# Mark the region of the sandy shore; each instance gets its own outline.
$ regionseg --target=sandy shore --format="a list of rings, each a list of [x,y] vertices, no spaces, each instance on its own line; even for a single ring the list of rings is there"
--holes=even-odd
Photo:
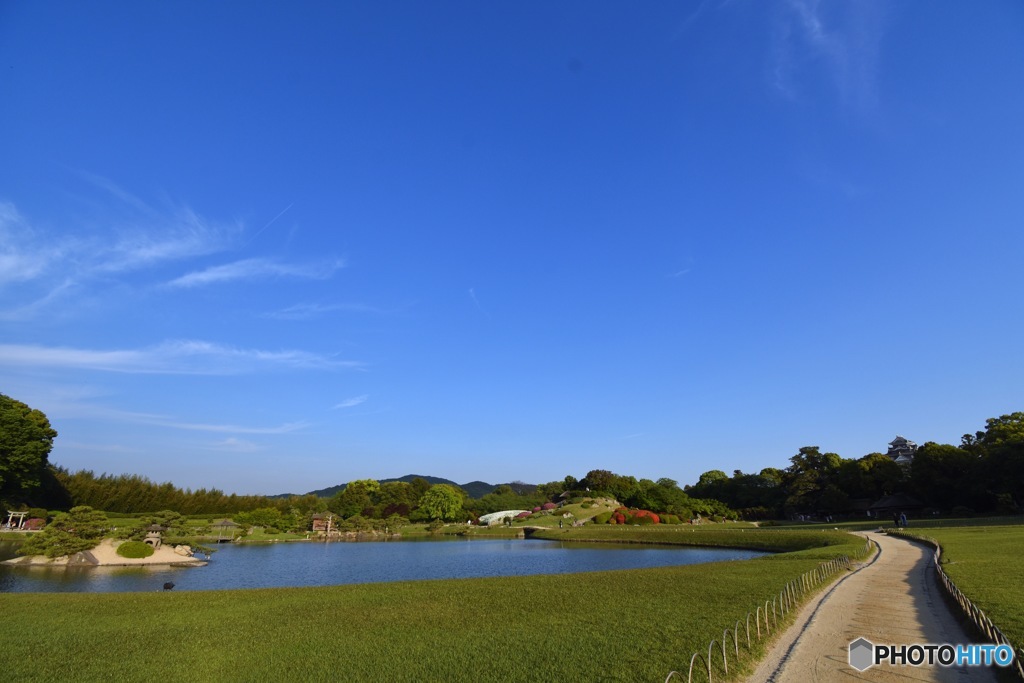
[[[206,562],[195,558],[188,554],[179,554],[174,547],[162,546],[155,551],[153,555],[145,558],[126,558],[117,554],[116,549],[123,541],[105,538],[99,545],[91,550],[52,559],[42,556],[29,556],[5,561],[4,564],[24,566],[113,566],[168,565],[191,566],[205,566]],[[178,546],[184,549],[188,546]]]

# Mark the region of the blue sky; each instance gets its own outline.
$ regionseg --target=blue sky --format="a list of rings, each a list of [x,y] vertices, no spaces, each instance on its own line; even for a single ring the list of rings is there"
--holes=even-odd
[[[894,436],[953,443],[994,416],[1022,409],[1024,314],[1024,6],[1017,2],[884,2],[502,3],[27,3],[2,0],[0,21],[0,391],[45,411],[60,434],[50,459],[59,465],[242,493],[304,492],[357,478],[429,474],[458,480],[545,482],[594,469],[693,483],[703,471],[782,467],[805,444],[855,457],[883,449]]]

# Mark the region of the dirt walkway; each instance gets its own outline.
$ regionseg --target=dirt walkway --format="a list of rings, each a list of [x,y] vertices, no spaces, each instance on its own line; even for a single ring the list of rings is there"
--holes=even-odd
[[[922,545],[872,532],[869,537],[879,543],[881,552],[863,568],[847,575],[821,596],[804,607],[797,616],[797,622],[784,633],[769,655],[749,679],[748,683],[799,683],[847,681],[897,682],[924,681],[995,683],[996,679],[990,670],[982,668],[951,668],[878,665],[861,672],[848,665],[849,643],[862,636],[876,644],[947,643],[972,643],[943,600],[931,560],[932,551]]]

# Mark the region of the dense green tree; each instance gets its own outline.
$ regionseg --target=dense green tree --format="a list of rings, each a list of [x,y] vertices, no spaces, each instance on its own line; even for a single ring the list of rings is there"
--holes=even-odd
[[[687,487],[686,491],[690,496],[700,498],[711,498],[726,501],[729,497],[729,478],[724,471],[715,469],[704,472],[701,474],[696,484]]]
[[[185,516],[175,511],[169,510],[163,510],[156,513],[144,516],[141,524],[132,536],[133,540],[143,540],[146,536],[146,529],[151,526],[156,525],[165,528],[167,536],[184,536],[188,534],[188,521]]]
[[[242,496],[234,494],[228,495],[217,489],[182,490],[170,483],[156,484],[139,475],[96,475],[91,471],[85,469],[72,474],[60,467],[52,469],[56,487],[63,491],[72,505],[86,505],[114,513],[144,513],[162,510],[173,510],[182,514],[213,514],[230,515],[240,511],[248,511],[263,507],[277,507],[283,511],[295,507],[305,510],[312,505],[323,505],[316,496],[304,496],[272,499],[264,496]]]
[[[566,490],[564,481],[554,481],[539,485],[538,485],[536,490],[537,494],[547,500],[554,500]]]
[[[282,514],[280,510],[274,507],[265,507],[251,511],[238,513],[234,517],[234,521],[242,526],[253,527],[262,527],[266,529],[275,529],[280,530],[286,525]]]
[[[627,475],[613,475],[609,483],[607,488],[602,490],[607,491],[612,497],[621,502],[629,499],[635,495],[642,492],[638,481],[635,477]]]
[[[979,441],[987,449],[1006,444],[1015,444],[1024,442],[1024,412],[1016,412],[995,418],[986,419],[986,428],[984,432],[978,432]]]
[[[377,498],[377,517],[386,518],[396,515],[406,518],[417,504],[417,497],[413,488],[409,483],[400,481],[382,483]]]
[[[478,500],[469,499],[464,501],[464,507],[477,517],[481,515],[504,510],[517,509],[531,509],[548,501],[541,493],[523,494],[518,493],[508,486],[499,486],[491,493],[484,495]]]
[[[986,420],[986,429],[979,441],[984,449],[984,475],[988,483],[988,489],[992,495],[990,503],[998,512],[1005,513],[1017,512],[1024,504],[1024,412],[1017,412]]]
[[[693,499],[678,487],[677,483],[673,479],[663,478],[655,482],[648,479],[640,479],[634,493],[629,499],[619,501],[630,507],[649,510],[659,513],[673,514],[687,519],[692,518],[694,505]]]
[[[57,433],[51,426],[44,413],[10,397],[0,394],[0,498],[23,501],[37,491],[43,482],[48,466],[48,457]]]
[[[450,521],[458,519],[462,510],[463,497],[455,487],[445,484],[438,484],[431,487],[422,497],[419,502],[421,510],[431,520],[439,520]]]
[[[329,501],[327,508],[345,518],[351,517],[355,515],[370,516],[374,514],[375,499],[380,491],[380,484],[375,480],[369,479],[351,481]]]
[[[780,515],[787,494],[783,481],[784,473],[778,469],[766,468],[758,474],[747,474],[735,469],[731,478],[720,470],[711,470],[703,473],[696,484],[687,488],[686,492],[694,498],[719,500],[732,509],[745,511],[744,515],[753,519],[770,518]]]
[[[796,512],[841,512],[846,505],[830,486],[835,487],[833,480],[842,462],[841,457],[834,453],[821,453],[818,446],[800,447],[798,454],[790,458],[791,464],[786,471],[786,484],[789,494],[786,500],[786,505],[789,510]]]
[[[867,499],[872,501],[903,490],[906,471],[889,456],[881,453],[873,453],[856,460],[842,459],[832,478],[832,483],[844,492],[849,499]]]
[[[613,482],[617,476],[608,470],[596,469],[588,472],[582,481],[578,482],[580,488],[588,489],[592,492],[602,492],[609,493]]]
[[[418,505],[421,497],[430,489],[431,485],[427,480],[421,477],[415,477],[410,483],[413,491],[416,504]]]
[[[982,474],[984,463],[979,455],[951,445],[927,442],[916,451],[910,467],[910,482],[912,493],[923,502],[940,509],[949,510],[958,505],[980,510],[987,506]]]
[[[23,555],[44,555],[51,558],[67,555],[91,549],[100,542],[109,525],[106,515],[87,506],[76,506],[66,513],[58,513],[50,524],[45,527],[43,531],[32,535],[24,542],[17,552]]]

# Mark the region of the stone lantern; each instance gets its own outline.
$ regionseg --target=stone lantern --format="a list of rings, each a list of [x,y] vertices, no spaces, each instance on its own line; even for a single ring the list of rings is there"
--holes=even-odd
[[[162,532],[166,530],[166,528],[156,524],[154,524],[146,528],[147,533],[144,542],[152,546],[155,550],[161,548],[162,538]]]

